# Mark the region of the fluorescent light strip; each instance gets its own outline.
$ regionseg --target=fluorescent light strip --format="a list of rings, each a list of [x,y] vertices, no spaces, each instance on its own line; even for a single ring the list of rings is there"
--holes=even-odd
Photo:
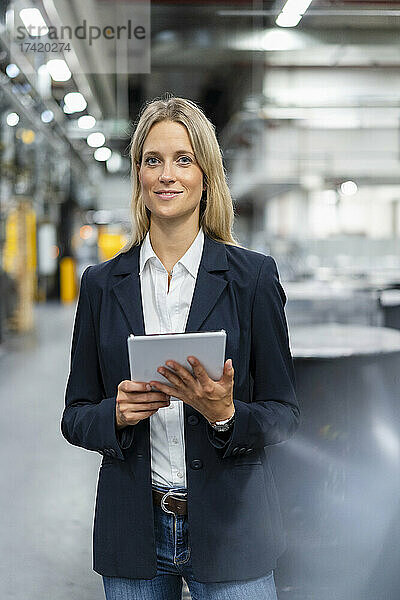
[[[293,27],[297,26],[300,21],[302,17],[303,16],[299,14],[285,13],[280,13],[275,21],[278,26],[283,27]]]
[[[298,14],[303,15],[311,4],[312,0],[287,0],[286,4],[282,7],[282,13],[287,13]]]
[[[59,82],[68,81],[72,75],[70,70],[65,60],[61,59],[52,59],[47,62],[47,68],[53,80]]]
[[[31,36],[38,37],[42,36],[47,34],[49,30],[45,21],[39,9],[35,8],[28,8],[20,10],[19,14],[22,21],[25,27]]]
[[[288,0],[282,9],[275,22],[278,26],[285,27],[293,27],[297,26],[300,21],[302,17],[309,7],[312,1],[313,0]]]

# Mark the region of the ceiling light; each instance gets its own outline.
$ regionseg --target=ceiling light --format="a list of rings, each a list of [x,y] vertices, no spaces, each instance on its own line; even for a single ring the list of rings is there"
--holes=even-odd
[[[70,113],[79,112],[83,110],[87,107],[87,103],[83,95],[79,92],[72,92],[64,95],[64,102],[68,109]]]
[[[52,80],[46,65],[43,64],[38,67],[37,72],[37,77],[36,81],[37,89],[40,95],[44,99],[48,99],[52,97],[51,86],[51,82]]]
[[[18,76],[20,72],[20,70],[16,64],[12,63],[11,63],[9,64],[8,64],[5,70],[7,75],[11,78],[14,78]]]
[[[121,169],[122,163],[122,159],[121,155],[117,152],[113,152],[111,156],[107,161],[106,168],[107,166],[107,171],[111,173],[115,173],[119,171]]]
[[[87,138],[87,144],[91,147],[95,147],[97,148],[101,146],[105,143],[105,137],[103,133],[99,132],[97,132],[90,134]]]
[[[70,70],[65,60],[61,59],[50,59],[46,64],[49,73],[54,81],[59,82],[68,81],[72,75]]]
[[[21,135],[21,139],[24,144],[29,145],[33,143],[35,139],[36,136],[34,131],[30,129],[23,129]]]
[[[41,113],[41,118],[42,122],[47,123],[51,122],[54,118],[54,113],[50,110],[46,110]]]
[[[96,119],[93,116],[89,115],[85,115],[78,118],[78,127],[82,129],[90,129],[94,127],[96,123]]]
[[[358,190],[358,187],[356,183],[350,180],[346,181],[341,184],[340,189],[341,193],[346,196],[351,196],[356,194]]]
[[[112,153],[111,149],[103,146],[103,147],[97,149],[94,153],[94,158],[98,161],[107,161],[110,157]]]
[[[37,70],[37,73],[42,76],[46,76],[49,77],[49,74],[48,69],[46,64],[43,64],[39,66]]]
[[[288,13],[297,14],[303,15],[311,4],[312,0],[287,0],[281,11],[284,13]]]
[[[280,13],[275,21],[278,26],[285,27],[294,27],[298,24],[305,12],[306,12],[312,1],[313,0],[287,0]]]
[[[278,26],[283,27],[295,27],[299,23],[301,19],[301,15],[297,13],[295,14],[291,13],[285,14],[287,13],[280,13],[275,21]]]
[[[38,37],[47,34],[49,30],[39,9],[35,8],[28,8],[20,10],[19,14],[22,21],[30,36]]]
[[[17,113],[13,112],[7,115],[6,121],[9,126],[13,126],[12,127],[17,125],[20,119],[19,115]]]

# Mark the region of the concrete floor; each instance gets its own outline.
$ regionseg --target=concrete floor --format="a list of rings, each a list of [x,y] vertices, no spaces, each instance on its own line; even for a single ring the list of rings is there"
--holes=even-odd
[[[60,432],[60,420],[64,404],[64,394],[69,366],[69,356],[75,305],[64,307],[55,302],[35,306],[35,331],[29,334],[8,336],[0,350],[0,391],[2,415],[0,422],[0,469],[3,474],[0,489],[0,554],[0,598],[23,600],[98,600],[104,598],[101,576],[92,570],[92,528],[98,470],[102,456],[68,444]],[[183,598],[190,598],[186,591]]]

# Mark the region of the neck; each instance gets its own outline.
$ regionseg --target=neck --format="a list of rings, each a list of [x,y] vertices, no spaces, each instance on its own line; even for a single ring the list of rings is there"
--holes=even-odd
[[[150,241],[154,251],[166,269],[170,272],[178,260],[184,255],[195,239],[199,231],[199,225],[194,223],[192,224],[184,223],[181,225],[174,224],[173,229],[162,226],[157,222],[151,221],[150,228]]]

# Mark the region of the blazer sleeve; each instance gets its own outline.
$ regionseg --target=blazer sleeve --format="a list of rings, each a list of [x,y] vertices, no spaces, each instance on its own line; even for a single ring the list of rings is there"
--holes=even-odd
[[[219,450],[222,458],[258,449],[287,440],[293,435],[300,423],[300,409],[296,393],[296,382],[293,361],[290,350],[288,330],[284,308],[286,301],[286,295],[281,285],[275,260],[270,256],[265,256],[260,268],[256,285],[251,313],[251,336],[250,373],[253,379],[253,395],[251,404],[234,398],[235,412],[235,420],[229,434],[219,434],[208,424],[207,431],[210,442]]]
[[[61,432],[69,443],[116,458],[126,459],[122,451],[132,443],[135,428],[129,426],[121,430],[116,430],[116,396],[105,397],[98,354],[98,349],[93,316],[88,289],[88,275],[90,266],[83,272],[76,312],[71,345],[70,370],[65,393],[65,406],[61,420]]]

